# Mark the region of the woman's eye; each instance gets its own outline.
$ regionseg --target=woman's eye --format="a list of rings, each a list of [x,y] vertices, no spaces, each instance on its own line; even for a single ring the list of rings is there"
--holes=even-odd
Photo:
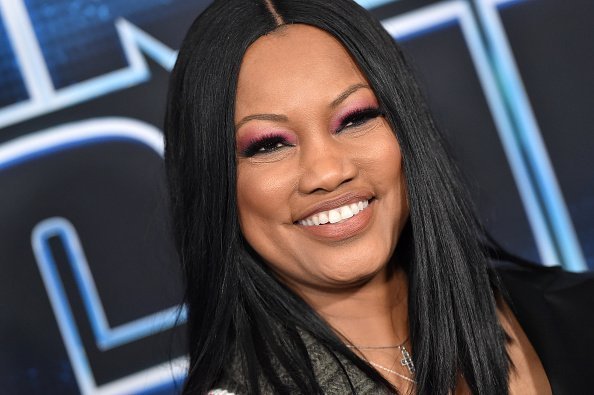
[[[292,144],[288,143],[284,137],[280,136],[274,136],[261,139],[253,142],[242,152],[243,156],[248,157],[252,157],[257,155],[261,155],[271,153],[280,149],[287,146],[292,146]]]
[[[351,114],[345,117],[338,128],[334,133],[340,133],[343,129],[360,126],[364,124],[370,120],[378,117],[383,115],[379,108],[368,108],[364,109],[358,110]]]

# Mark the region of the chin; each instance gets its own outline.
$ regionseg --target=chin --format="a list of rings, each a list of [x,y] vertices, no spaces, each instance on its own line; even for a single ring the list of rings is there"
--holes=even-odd
[[[329,282],[341,287],[349,287],[363,284],[371,280],[386,269],[388,259],[378,260],[370,259],[361,259],[361,258],[353,262],[346,262],[340,265],[333,265],[331,269],[325,276]],[[370,262],[374,262],[378,262],[375,264],[370,264]]]

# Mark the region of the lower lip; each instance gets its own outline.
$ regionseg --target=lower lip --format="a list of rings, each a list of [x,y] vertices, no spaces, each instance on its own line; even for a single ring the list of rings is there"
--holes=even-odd
[[[364,231],[370,222],[375,205],[375,200],[372,200],[367,207],[356,215],[346,220],[332,224],[328,223],[323,225],[311,226],[298,225],[306,232],[318,238],[327,240],[340,241],[350,238],[359,234]]]

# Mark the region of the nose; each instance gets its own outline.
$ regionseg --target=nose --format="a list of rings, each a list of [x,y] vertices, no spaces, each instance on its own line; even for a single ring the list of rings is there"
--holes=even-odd
[[[320,191],[330,192],[355,178],[358,172],[358,168],[352,158],[348,151],[341,147],[340,143],[330,137],[324,142],[318,142],[308,145],[301,145],[301,164],[303,171],[299,181],[299,190],[301,193],[308,194]]]

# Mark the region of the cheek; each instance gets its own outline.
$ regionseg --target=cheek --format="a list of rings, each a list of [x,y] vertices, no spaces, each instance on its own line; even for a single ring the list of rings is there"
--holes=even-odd
[[[367,146],[365,150],[365,156],[361,158],[361,166],[366,175],[376,188],[377,193],[382,197],[382,205],[387,213],[392,213],[392,215],[385,215],[389,225],[396,227],[396,230],[401,229],[408,218],[408,204],[405,179],[400,148],[396,138],[390,129],[386,127],[382,133],[377,135],[374,143]]]
[[[398,196],[395,197],[400,208],[404,211],[403,214],[408,215],[408,206],[405,177],[403,167],[402,156],[400,148],[396,138],[393,134],[389,144],[386,144],[383,153],[385,166],[383,167],[383,171],[379,171],[379,173],[385,181],[386,187],[394,190]]]
[[[291,216],[288,203],[291,192],[291,176],[286,169],[279,169],[278,165],[256,165],[239,163],[237,173],[237,198],[240,224],[242,232],[248,241],[255,249],[257,244],[261,244],[263,238],[269,238],[274,232],[274,228],[291,222]]]
[[[358,156],[361,168],[373,181],[375,185],[384,188],[391,188],[398,187],[403,183],[402,158],[400,149],[396,138],[390,129],[387,126],[366,141],[365,147],[359,147],[358,151],[363,154]]]
[[[404,190],[404,178],[401,153],[399,145],[395,137],[392,137],[383,147],[382,152],[378,153],[378,156],[384,164],[378,172],[379,175],[385,180],[387,184],[394,184],[389,186],[397,188],[400,190]]]
[[[386,162],[384,178],[386,182],[385,188],[393,190],[394,195],[393,199],[395,218],[395,224],[398,235],[408,219],[409,214],[409,210],[407,189],[402,160],[402,156],[399,145],[394,136],[393,144],[386,147]]]

